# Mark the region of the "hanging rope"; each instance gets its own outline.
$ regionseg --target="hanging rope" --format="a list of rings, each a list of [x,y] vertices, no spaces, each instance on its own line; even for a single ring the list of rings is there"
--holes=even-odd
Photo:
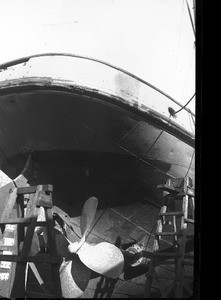
[[[173,82],[172,91],[174,92],[175,83],[177,70],[178,63],[178,59],[180,54],[180,45],[181,35],[183,24],[184,8],[184,0],[183,0],[181,14],[181,20],[179,28],[178,44],[178,48],[176,56],[175,71],[174,70]]]
[[[195,39],[196,38],[196,34],[194,25],[191,13],[189,5],[187,0],[186,1],[187,6],[190,19],[193,31],[194,35]]]
[[[195,151],[193,151],[193,152],[189,166],[185,176],[186,178],[190,170],[193,160],[193,159],[195,155]]]
[[[177,111],[175,111],[171,109],[170,112],[171,115],[175,115],[181,111],[186,108],[186,107],[191,101],[195,96],[195,92],[194,95],[189,99],[191,100],[188,100],[186,104]]]

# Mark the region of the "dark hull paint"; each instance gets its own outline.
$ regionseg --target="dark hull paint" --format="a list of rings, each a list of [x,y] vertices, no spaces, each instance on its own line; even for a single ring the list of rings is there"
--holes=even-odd
[[[19,167],[21,156],[23,163],[29,153],[33,153],[39,157],[46,157],[51,165],[58,165],[54,172],[59,173],[63,166],[58,163],[68,155],[69,161],[64,165],[68,168],[68,164],[73,160],[71,174],[84,172],[94,182],[99,181],[96,176],[105,177],[144,199],[152,198],[154,203],[159,202],[161,197],[161,192],[157,190],[157,185],[162,183],[169,178],[188,176],[194,177],[194,164],[195,140],[193,124],[193,119],[194,114],[185,107],[175,116],[170,115],[171,108],[175,111],[179,110],[182,106],[170,97],[150,84],[128,72],[97,60],[80,56],[57,54],[44,54],[25,58],[5,64],[0,66],[0,168],[12,178],[17,176],[22,167]]]
[[[157,127],[147,117],[146,121],[138,115],[133,114],[129,111],[111,104],[90,99],[80,95],[50,91],[35,91],[27,93],[15,93],[1,96],[1,116],[0,120],[1,132],[1,148],[10,160],[18,154],[34,152],[39,153],[51,153],[60,151],[61,156],[70,153],[70,162],[75,157],[80,157],[78,162],[82,161],[81,166],[82,170],[91,163],[91,174],[96,173],[100,176],[104,175],[111,180],[117,181],[122,186],[145,198],[151,198],[159,203],[161,194],[155,187],[170,177],[179,177],[187,175],[193,176],[194,160],[193,162],[194,148],[171,134]],[[12,177],[19,175],[19,169],[14,165],[14,174],[9,174],[10,165],[2,154],[2,169]],[[76,161],[72,167],[75,168]]]

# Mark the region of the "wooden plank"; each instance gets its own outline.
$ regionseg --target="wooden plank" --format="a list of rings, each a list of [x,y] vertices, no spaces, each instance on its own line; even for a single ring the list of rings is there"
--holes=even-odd
[[[3,239],[3,245],[1,245],[0,249],[2,250],[2,254],[8,254],[9,256],[13,255],[17,255],[17,235],[16,226],[13,226],[13,227],[9,229],[8,225],[7,227],[6,225],[4,233],[4,237],[9,237],[11,242],[7,243],[7,241]],[[0,295],[6,298],[10,298],[11,289],[14,281],[14,276],[15,272],[16,264],[15,262],[11,262],[7,265],[9,266],[10,264],[10,269],[7,270],[9,274],[9,276],[8,280],[1,281],[0,286]],[[13,208],[11,215],[15,215],[17,210]],[[0,261],[4,262],[6,260],[0,260]]]
[[[38,186],[30,186],[26,187],[19,187],[17,193],[18,194],[32,194],[36,193],[37,187]],[[53,190],[53,185],[47,184],[49,185],[42,185],[42,191],[47,192],[52,192]]]
[[[1,221],[9,219],[11,213],[16,202],[17,196],[17,188],[16,188],[9,190],[9,194],[6,200],[6,203],[2,214],[0,220]],[[2,226],[1,227],[2,229]]]
[[[0,225],[3,224],[1,225],[5,224],[3,225],[10,224],[18,224],[29,225],[31,222],[31,218],[15,218],[13,219],[12,219],[0,221]],[[46,222],[44,221],[37,221],[36,224],[36,226],[46,226]]]
[[[24,242],[20,256],[20,258],[25,259],[25,257],[28,257],[31,247],[34,230],[36,225],[38,214],[38,208],[36,207],[36,203],[40,192],[42,188],[42,186],[38,185],[34,196],[33,194],[28,202],[26,211],[27,217],[31,217],[32,219],[30,224],[27,228],[26,234],[25,237]],[[14,298],[14,297],[23,298],[25,297],[25,277],[26,263],[27,262],[23,261],[21,262],[17,262],[17,266],[16,271],[14,284],[11,297]]]
[[[187,266],[194,266],[194,262],[192,261],[184,261],[184,265]]]
[[[153,281],[153,276],[155,271],[154,266],[154,261],[155,260],[151,259],[149,267],[149,271],[148,271],[147,275],[150,275],[146,277],[146,281],[144,293],[144,298],[150,298],[151,294],[151,289]]]
[[[164,257],[160,258],[161,257],[157,258],[156,259],[156,266],[161,266],[170,265],[168,266],[175,265],[177,263],[176,259],[172,260],[166,260],[164,259],[169,259]]]
[[[155,235],[158,236],[176,236],[174,235],[180,236],[183,234],[179,232],[156,232]]]
[[[15,218],[13,219],[8,219],[0,220],[0,225],[3,224],[27,224],[25,225],[30,224],[31,220],[30,218]]]
[[[29,220],[24,220],[25,214],[25,210],[24,199],[23,195],[18,195],[17,202],[17,219],[21,219],[18,221],[27,221]],[[25,231],[24,224],[20,223],[17,223],[17,239],[18,249],[19,249],[21,242],[24,241]]]
[[[185,222],[193,224],[195,224],[195,221],[193,219],[185,218],[184,221]]]
[[[26,291],[26,297],[29,298],[38,298],[36,299],[41,298],[45,298],[43,299],[50,298],[55,299],[56,297],[55,295],[43,293],[39,293],[30,291]]]
[[[178,194],[175,196],[179,197],[183,197],[184,195],[193,196],[194,198],[194,189],[190,188],[187,188],[187,190],[185,192],[181,191],[181,189],[166,185],[167,184],[161,184],[157,186],[157,188],[167,192],[169,193]]]
[[[49,251],[52,256],[57,257],[57,250],[55,234],[54,230],[54,226],[53,213],[51,208],[47,208],[46,206],[45,210],[45,214],[47,225],[47,229],[48,243]],[[59,265],[51,265],[52,275],[55,291],[56,297],[62,297],[61,285],[60,280]],[[52,195],[50,192],[51,201],[52,203]]]
[[[182,197],[186,195],[192,197],[194,197],[195,194],[193,189],[188,188],[186,192],[181,192],[177,194],[177,197]]]
[[[66,214],[60,209],[56,206],[53,206],[52,210],[54,215],[55,220],[56,220],[62,228],[63,224],[63,221],[74,233],[75,231],[75,230],[74,226],[70,220],[70,217]]]
[[[176,188],[173,187],[166,184],[159,184],[161,185],[157,185],[157,188],[168,192],[172,192],[179,193],[180,191],[180,189]]]
[[[175,212],[171,212],[159,213],[159,216],[176,216],[178,217],[181,216],[179,217],[183,216],[183,212],[181,211],[173,211]]]
[[[161,252],[157,251],[158,252],[154,252],[153,255],[155,257],[172,257],[170,258],[176,257],[180,257],[181,255],[179,252],[175,253],[177,252],[172,253],[174,252],[168,253],[167,253],[163,252],[165,253]]]
[[[39,263],[44,263],[57,264],[61,263],[61,259],[60,256],[52,256],[48,254],[41,254],[43,255],[37,254],[39,255],[33,256],[22,257],[19,255],[0,255],[0,261],[7,261],[24,263],[28,262]]]
[[[50,195],[45,195],[45,193],[41,193],[39,196],[39,197],[36,204],[37,206],[41,206],[49,208],[52,208],[53,206],[53,205]]]
[[[195,201],[194,197],[190,197],[189,201],[190,205],[190,209],[192,213],[192,218],[194,221],[195,217]]]
[[[36,267],[34,263],[29,263],[29,265],[38,282],[42,289],[45,294],[50,294],[50,292],[46,285],[42,279],[39,273],[37,268]]]
[[[27,179],[22,175],[20,175],[7,185],[0,188],[0,215],[1,217],[7,202],[10,190],[15,188],[15,183],[17,188],[22,186],[22,187],[26,185],[27,183]],[[8,280],[1,283],[0,296],[4,297],[5,298],[11,298],[11,292],[13,288],[14,284],[14,280],[16,271],[17,263],[12,261],[10,271],[10,276]],[[18,237],[16,227],[14,232],[12,233],[14,238],[14,242],[15,242],[13,246],[9,246],[3,245],[1,246],[1,250],[10,251],[14,254],[12,255],[17,255],[18,253],[18,242],[17,244]],[[18,213],[18,210],[17,205],[14,205],[12,211],[12,212],[9,217],[16,218],[20,217]],[[17,197],[16,202],[17,202],[19,197]],[[3,218],[4,220],[4,215]],[[17,227],[20,225],[16,226]],[[6,229],[7,231],[7,226]]]
[[[30,199],[26,210],[26,215],[31,218],[31,222],[27,229],[27,231],[25,237],[24,243],[21,254],[22,257],[28,256],[30,249],[34,232],[35,227],[37,222],[38,212],[38,208],[36,208],[36,204],[41,188],[41,186],[39,186],[34,197],[35,198]]]
[[[159,275],[155,273],[156,274],[152,275],[147,274],[146,277],[148,277],[146,278],[151,277],[155,279],[158,278],[158,279],[173,280],[177,280],[175,276],[169,276],[163,275]]]

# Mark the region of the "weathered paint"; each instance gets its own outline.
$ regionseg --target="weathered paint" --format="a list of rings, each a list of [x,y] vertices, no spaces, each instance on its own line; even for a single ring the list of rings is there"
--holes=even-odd
[[[105,63],[84,57],[65,55],[50,55],[34,56],[26,59],[24,63],[17,64],[13,65],[13,63],[0,66],[0,84],[1,92],[10,87],[23,86],[31,84],[51,86],[68,86],[76,88],[83,88],[85,93],[87,90],[94,91],[98,94],[111,96],[131,106],[135,106],[139,110],[156,112],[162,116],[167,120],[170,115],[168,108],[171,107],[176,111],[183,105],[180,105],[173,99],[148,83],[128,72]],[[185,130],[193,135],[190,119],[187,118],[190,113],[187,109],[183,109],[176,118],[175,123],[180,126]]]
[[[8,159],[20,153],[62,150],[79,151],[83,153],[92,153],[114,155],[131,158],[129,163],[125,166],[114,171],[108,175],[126,186],[132,186],[144,197],[150,194],[159,196],[156,186],[169,177],[194,176],[194,136],[192,120],[189,116],[190,112],[184,109],[174,119],[170,114],[168,108],[172,107],[175,111],[181,108],[178,104],[141,80],[121,70],[106,65],[95,61],[76,57],[55,55],[34,57],[21,64],[8,66],[0,72],[0,135],[1,145],[0,162],[6,161],[3,152]],[[105,165],[99,170],[105,173]]]

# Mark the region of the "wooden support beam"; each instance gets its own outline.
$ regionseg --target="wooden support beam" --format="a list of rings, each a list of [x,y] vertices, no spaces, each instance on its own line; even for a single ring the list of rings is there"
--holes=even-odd
[[[169,212],[161,213],[160,211],[159,216],[171,216],[182,217],[183,216],[183,212],[179,211],[175,212]]]
[[[57,257],[57,248],[55,235],[54,230],[54,223],[52,209],[47,207],[45,207],[45,214],[47,225],[47,231],[48,245],[49,251],[52,257]],[[62,295],[60,279],[59,270],[59,266],[55,265],[51,265],[52,275],[53,280],[54,284],[54,292],[57,298],[60,298]],[[51,202],[52,200],[52,195],[50,192],[49,196],[51,197]]]
[[[24,288],[25,284],[25,277],[26,263],[23,259],[25,260],[26,256],[27,258],[31,249],[31,248],[34,231],[37,222],[38,212],[39,208],[36,207],[36,203],[39,196],[40,191],[42,190],[42,186],[38,185],[34,196],[33,194],[28,202],[28,203],[26,211],[26,215],[27,217],[31,217],[31,222],[27,229],[25,236],[24,243],[21,251],[20,258],[22,259],[21,261],[17,262],[17,265],[15,278],[11,296],[12,298],[16,297],[20,298],[24,298],[25,296],[25,292]]]
[[[53,256],[53,257],[48,254],[39,254],[35,256],[32,256],[22,257],[19,255],[0,255],[0,261],[8,261],[24,263],[28,262],[41,263],[57,264],[61,263],[61,259],[60,256]]]
[[[180,236],[183,234],[179,232],[156,232],[155,235],[158,236]]]
[[[51,195],[47,195],[44,192],[40,193],[40,194],[36,204],[37,207],[42,206],[46,208],[46,207],[48,208],[52,208],[53,206],[52,200],[50,196]]]
[[[27,298],[34,298],[39,299],[37,298],[42,298],[47,299],[45,298],[54,299],[56,298],[55,295],[43,293],[39,293],[30,291],[27,291],[26,294]]]
[[[30,186],[26,187],[19,187],[17,190],[17,194],[32,194],[36,193],[37,187],[38,186]],[[42,185],[41,188],[42,186],[42,191],[47,192],[52,192],[53,190],[53,185],[47,184],[49,185]]]
[[[23,224],[27,225],[30,224],[31,220],[30,218],[16,218],[12,219],[6,219],[2,220],[1,218],[0,223],[0,225],[5,224],[3,225],[10,224]]]

